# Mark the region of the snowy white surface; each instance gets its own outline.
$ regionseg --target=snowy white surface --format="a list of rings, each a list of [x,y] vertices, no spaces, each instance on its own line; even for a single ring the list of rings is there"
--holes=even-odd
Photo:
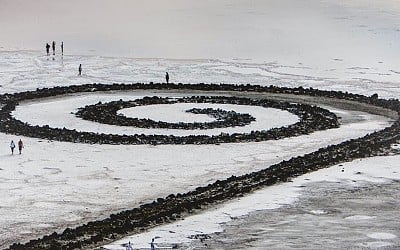
[[[332,109],[342,116],[343,125],[339,128],[281,140],[256,143],[246,143],[211,145],[163,145],[159,146],[141,145],[93,145],[62,142],[53,142],[32,138],[22,138],[26,145],[22,155],[12,155],[4,149],[1,157],[2,181],[0,185],[3,199],[0,209],[1,236],[7,242],[16,237],[23,239],[69,225],[76,225],[88,220],[106,216],[110,213],[135,206],[172,193],[184,192],[200,185],[205,185],[219,179],[258,170],[296,155],[301,155],[331,144],[358,137],[383,128],[390,124],[390,119],[368,113]],[[49,99],[41,106],[53,107],[42,113],[56,114],[60,107],[69,107],[51,104],[66,100],[71,104],[74,97]],[[25,115],[18,118],[30,120],[39,114],[37,105],[22,104]],[[41,116],[37,120],[39,124],[56,122],[55,116]],[[2,145],[7,145],[12,139],[16,140],[19,138],[12,135],[1,135]],[[67,114],[75,109],[72,106],[70,111],[60,112]],[[242,213],[243,208],[238,207],[238,214]],[[84,97],[78,95],[76,103]],[[95,94],[88,99],[99,97]],[[244,208],[252,203],[245,203]],[[152,96],[154,92],[147,93]],[[119,95],[114,93],[116,99]],[[251,209],[256,207],[253,203]],[[274,117],[279,121],[279,117]]]
[[[185,111],[192,108],[219,108],[228,111],[233,110],[239,113],[248,113],[257,119],[249,124],[250,125],[225,128],[220,128],[204,130],[151,129],[141,128],[126,126],[116,126],[97,123],[77,118],[74,113],[80,108],[86,105],[95,104],[100,101],[103,102],[116,101],[122,99],[127,101],[144,98],[143,93],[138,93],[132,92],[130,96],[126,91],[121,99],[121,94],[91,94],[75,96],[67,98],[53,98],[19,105],[13,113],[16,118],[34,125],[48,125],[52,127],[74,129],[81,131],[111,134],[124,134],[128,135],[139,134],[156,134],[177,135],[181,136],[188,135],[218,135],[221,133],[249,133],[252,131],[268,130],[273,128],[286,126],[295,123],[299,120],[297,116],[286,111],[277,109],[255,106],[224,104],[190,103],[170,104],[141,106],[122,110],[120,112],[130,117],[145,118],[167,122],[207,122],[215,120],[206,115],[196,115]],[[147,92],[148,96],[158,95],[157,93]],[[176,94],[172,97],[179,97]]]
[[[330,182],[343,182],[349,185],[365,185],[365,182],[376,183],[383,183],[389,180],[400,180],[400,171],[398,171],[398,163],[400,156],[390,156],[388,157],[380,157],[358,160],[324,169],[304,175],[294,179],[293,182],[289,182],[262,189],[244,197],[232,200],[220,207],[184,219],[173,223],[155,228],[141,234],[130,236],[105,246],[106,249],[124,249],[122,245],[130,241],[134,247],[139,249],[148,247],[149,239],[156,238],[156,242],[172,246],[178,243],[190,242],[190,236],[201,234],[208,234],[219,232],[224,228],[221,225],[233,219],[258,210],[275,209],[293,202],[299,198],[299,192],[304,186],[313,182],[327,181]],[[400,237],[400,232],[396,235],[384,232],[367,233],[367,237],[380,240],[386,240]],[[371,217],[360,215],[354,215],[345,219],[352,220],[367,220],[372,219]],[[323,214],[327,212],[321,210],[314,210],[310,213],[317,214]]]
[[[376,93],[385,98],[400,98],[400,53],[398,43],[400,36],[400,6],[397,0],[378,1],[356,0],[345,1],[325,0],[297,1],[293,0],[255,1],[240,0],[200,1],[119,1],[92,0],[52,1],[0,0],[0,93],[25,91],[37,88],[99,82],[103,83],[124,82],[162,82],[166,71],[170,72],[171,82],[198,83],[234,83],[289,86],[299,86],[346,91],[368,95]],[[387,126],[390,121],[382,117],[336,109],[339,116],[355,118],[339,128],[283,140],[258,143],[210,145],[129,146],[91,145],[54,142],[22,137],[26,146],[22,154],[11,156],[8,146],[10,141],[20,139],[13,135],[0,134],[0,191],[0,248],[21,240],[28,240],[67,226],[73,226],[172,193],[181,192],[227,177],[261,169],[296,155],[301,155],[327,145],[358,137]],[[375,183],[398,178],[399,155],[367,159],[344,164],[344,172],[337,166],[297,178],[295,182],[270,187],[220,207],[169,225],[163,226],[109,245],[110,249],[118,249],[128,240],[135,242],[134,246],[148,247],[151,238],[158,236],[156,242],[185,242],[189,233],[220,231],[222,222],[258,209],[270,209],[292,202],[298,198],[300,187],[310,181],[345,181],[354,186],[353,180]],[[15,113],[21,120],[36,123],[52,122],[54,126],[73,126],[79,123],[69,114],[78,106],[97,102],[96,98],[114,99],[113,95],[95,96],[75,96],[21,105]],[[361,247],[374,248],[390,246],[385,240],[399,235],[382,231],[366,233],[377,241],[363,243]],[[65,55],[44,56],[44,45],[50,39],[65,42]],[[86,123],[79,129],[105,130],[104,126]],[[363,215],[355,214],[347,220],[369,220]],[[83,64],[83,77],[76,76],[79,63]],[[288,118],[277,119],[278,123],[294,122]],[[98,7],[96,13],[87,11],[93,4]],[[125,94],[117,94],[114,98],[124,98]],[[177,231],[173,235],[168,233],[169,229]],[[131,29],[124,29],[127,22]],[[323,209],[313,212],[323,213]]]

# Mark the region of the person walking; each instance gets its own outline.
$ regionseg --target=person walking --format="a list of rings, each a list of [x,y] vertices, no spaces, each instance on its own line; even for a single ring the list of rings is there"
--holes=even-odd
[[[133,250],[133,248],[130,241],[129,242],[127,246],[126,245],[126,250]]]
[[[153,238],[150,244],[150,248],[151,250],[155,250],[154,239],[155,238]]]
[[[53,56],[54,54],[55,56],[55,48],[56,44],[54,40],[52,43]]]
[[[81,76],[82,72],[82,66],[80,63],[78,70],[78,75]]]
[[[165,77],[166,81],[167,85],[169,82],[169,75],[167,71],[166,73]]]
[[[51,55],[50,54],[49,49],[50,51],[50,46],[47,42],[46,44],[46,48],[47,56]]]
[[[63,42],[61,42],[61,52],[63,56],[64,47]]]
[[[13,155],[14,154],[15,144],[13,140],[11,140],[10,147],[12,154]]]
[[[24,145],[21,139],[20,139],[18,143],[19,154],[21,154],[22,150],[23,147],[24,149]]]

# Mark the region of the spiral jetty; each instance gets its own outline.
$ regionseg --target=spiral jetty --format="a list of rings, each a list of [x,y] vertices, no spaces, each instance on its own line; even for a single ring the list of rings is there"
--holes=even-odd
[[[379,99],[376,93],[369,97],[357,94],[298,87],[294,88],[252,85],[208,84],[167,84],[155,83],[146,84],[139,83],[135,84],[115,84],[111,85],[95,84],[44,89],[39,89],[35,91],[0,95],[0,102],[4,104],[0,118],[2,131],[16,133],[13,129],[5,127],[9,123],[7,112],[17,105],[18,101],[82,92],[146,89],[163,90],[223,91],[236,92],[286,94],[284,95],[320,97],[335,101],[348,101],[349,103],[367,105],[373,108],[377,108],[395,118],[394,122],[388,127],[360,138],[354,139],[319,149],[311,153],[300,156],[269,166],[262,170],[238,176],[232,176],[223,180],[219,180],[205,186],[198,187],[194,190],[185,193],[171,194],[166,197],[157,199],[150,203],[111,215],[105,219],[94,221],[72,228],[67,228],[61,232],[55,232],[38,239],[31,240],[25,244],[17,243],[12,245],[7,249],[83,249],[94,248],[116,240],[125,236],[141,232],[157,225],[168,223],[189,215],[211,206],[277,183],[290,181],[291,179],[304,174],[341,163],[361,158],[387,154],[392,144],[399,142],[400,138],[400,103],[398,99]]]

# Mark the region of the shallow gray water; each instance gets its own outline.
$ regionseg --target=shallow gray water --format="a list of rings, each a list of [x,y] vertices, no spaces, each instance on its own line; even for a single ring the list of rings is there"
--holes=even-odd
[[[400,182],[393,182],[386,184],[363,184],[351,188],[347,184],[322,182],[308,185],[304,190],[304,197],[291,206],[275,210],[259,211],[243,218],[237,219],[226,225],[224,232],[205,236],[196,236],[200,239],[195,241],[189,246],[182,246],[182,249],[320,249],[400,249],[400,219],[397,212],[400,207]]]
[[[294,66],[305,66],[346,61],[351,65],[359,64],[379,67],[378,62],[383,62],[388,66],[399,65],[397,58],[400,52],[397,42],[400,35],[398,28],[400,8],[397,0],[376,1],[360,0],[341,1],[331,0],[311,0],[307,1],[285,0],[233,0],[170,0],[166,1],[146,0],[0,0],[0,50],[16,49],[33,49],[45,52],[45,43],[55,40],[58,52],[63,40],[66,54],[80,54],[111,55],[141,58],[175,58],[196,59],[201,58],[254,60],[275,63],[288,63]]]

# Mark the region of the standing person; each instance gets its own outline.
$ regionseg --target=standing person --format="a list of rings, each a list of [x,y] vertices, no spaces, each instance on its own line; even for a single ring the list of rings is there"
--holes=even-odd
[[[20,139],[18,143],[19,154],[21,154],[22,149],[24,146],[24,145],[21,139]]]
[[[169,82],[169,75],[167,71],[165,76],[166,80],[167,85]]]
[[[15,147],[15,144],[13,140],[11,140],[10,146],[12,154],[13,155]]]
[[[55,55],[55,41],[53,41],[52,44],[53,55]]]
[[[81,76],[82,70],[82,66],[80,63],[78,70],[79,74],[78,72],[78,75]]]
[[[130,240],[127,246],[126,245],[126,250],[133,250],[133,248],[130,242]]]
[[[150,248],[151,250],[155,250],[154,242],[154,238],[153,238],[150,244]]]
[[[47,56],[51,55],[50,54],[49,49],[50,51],[50,46],[47,42],[46,44],[46,48]]]
[[[64,47],[63,42],[61,42],[61,50],[63,56]]]

